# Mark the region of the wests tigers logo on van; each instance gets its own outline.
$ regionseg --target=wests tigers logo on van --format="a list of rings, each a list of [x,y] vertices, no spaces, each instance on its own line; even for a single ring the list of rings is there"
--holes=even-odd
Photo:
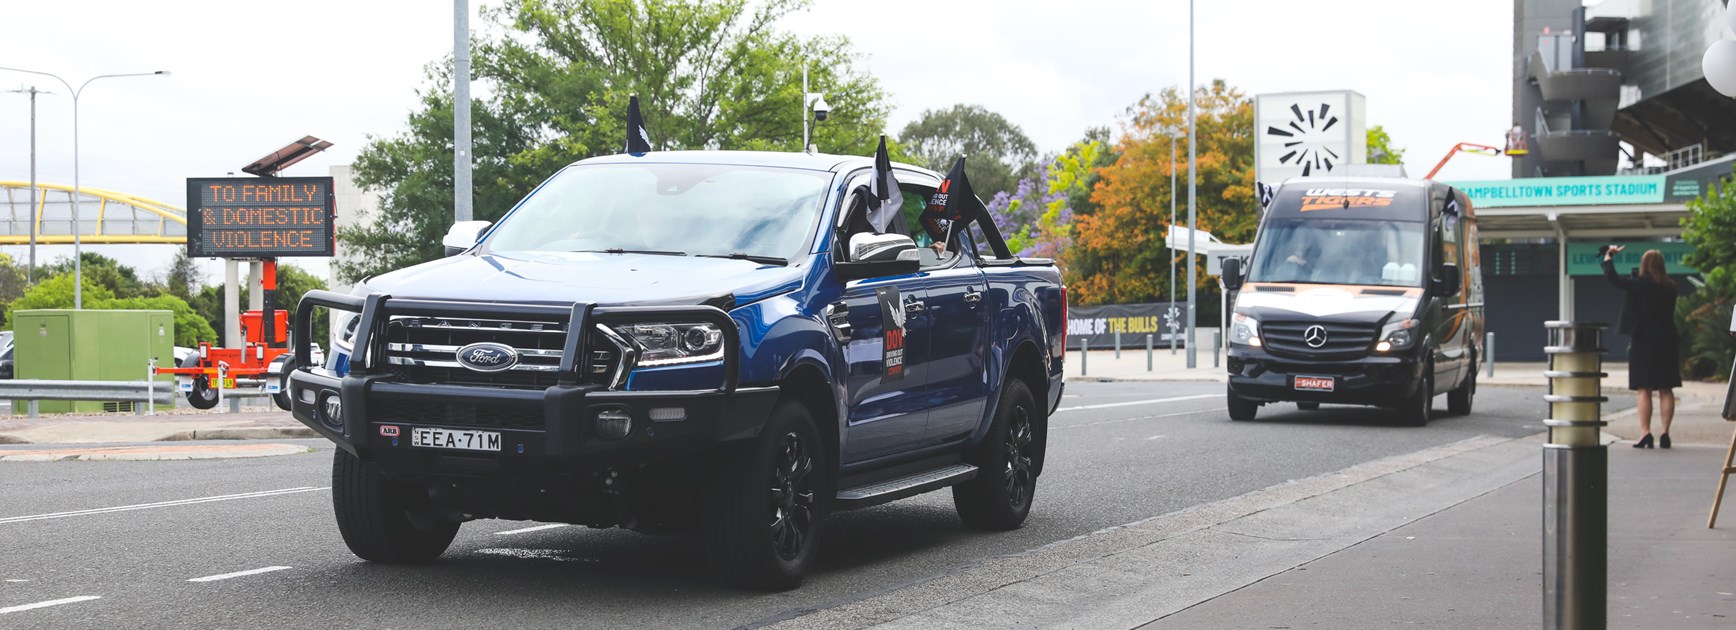
[[[1393,190],[1369,189],[1346,189],[1316,188],[1307,190],[1302,198],[1301,212],[1359,207],[1377,207],[1390,206],[1398,191]]]

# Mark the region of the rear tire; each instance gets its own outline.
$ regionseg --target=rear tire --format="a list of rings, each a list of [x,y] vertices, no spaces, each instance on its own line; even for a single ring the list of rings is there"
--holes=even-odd
[[[1477,383],[1476,363],[1472,361],[1471,366],[1472,370],[1470,374],[1462,385],[1448,393],[1448,411],[1454,415],[1468,415],[1472,413]]]
[[[962,521],[971,528],[994,531],[1007,531],[1020,528],[1027,517],[1032,506],[1040,462],[1039,427],[1043,421],[1042,412],[1029,388],[1022,380],[1008,380],[987,436],[968,460],[978,468],[977,476],[952,488],[955,507]]]
[[[1296,404],[1299,410],[1310,411],[1319,409],[1322,404],[1318,402],[1297,402]]]
[[[1426,364],[1423,369],[1423,374],[1415,393],[1406,399],[1399,409],[1398,422],[1401,426],[1416,427],[1426,426],[1432,411],[1433,391],[1433,364]]]
[[[758,437],[734,448],[727,448],[716,452],[706,480],[704,535],[708,559],[715,573],[730,586],[778,592],[798,586],[814,562],[833,488],[832,468],[809,409],[799,402],[787,400],[778,403]]]
[[[1259,404],[1253,401],[1240,397],[1232,390],[1227,390],[1226,395],[1227,407],[1230,419],[1234,421],[1252,421],[1256,417]]]
[[[448,548],[460,527],[459,523],[432,516],[417,517],[415,513],[422,505],[421,488],[383,478],[375,464],[363,461],[343,450],[337,450],[334,459],[332,481],[333,505],[340,532],[346,544],[355,555],[370,562],[391,564],[425,562],[437,558]]]

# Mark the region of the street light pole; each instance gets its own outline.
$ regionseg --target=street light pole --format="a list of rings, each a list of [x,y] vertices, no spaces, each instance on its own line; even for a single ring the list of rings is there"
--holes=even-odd
[[[1189,75],[1188,90],[1189,188],[1188,200],[1189,204],[1188,262],[1189,282],[1187,293],[1186,326],[1188,342],[1186,350],[1186,366],[1191,369],[1197,366],[1195,319],[1196,297],[1197,259],[1195,252],[1195,233],[1197,229],[1196,192],[1196,123],[1194,73],[1195,40],[1194,35],[1194,0],[1189,0]]]
[[[454,177],[454,222],[469,221],[473,219],[471,99],[470,94],[470,56],[468,36],[468,0],[454,0],[454,124],[455,128]]]
[[[82,309],[82,253],[80,227],[80,206],[81,188],[79,164],[79,99],[84,89],[98,79],[147,76],[168,76],[170,71],[162,70],[152,72],[100,75],[92,77],[75,89],[63,78],[52,73],[9,67],[0,67],[0,70],[7,70],[50,77],[60,81],[72,95],[73,105],[73,126],[74,188],[72,196],[72,230],[74,238],[75,251],[74,310]]]
[[[30,175],[29,208],[29,256],[27,270],[27,283],[34,283],[34,269],[36,262],[37,221],[38,207],[36,161],[36,95],[41,94],[52,94],[37,89],[34,85],[27,90],[21,89],[12,92],[28,94],[30,99]]]

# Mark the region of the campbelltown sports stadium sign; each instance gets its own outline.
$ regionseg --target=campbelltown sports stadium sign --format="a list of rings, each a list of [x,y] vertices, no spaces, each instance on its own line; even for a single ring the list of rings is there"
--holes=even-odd
[[[1474,207],[1534,207],[1539,206],[1652,204],[1665,202],[1666,178],[1662,175],[1641,176],[1575,177],[1532,178],[1511,180],[1456,182],[1451,184],[1469,197]]]

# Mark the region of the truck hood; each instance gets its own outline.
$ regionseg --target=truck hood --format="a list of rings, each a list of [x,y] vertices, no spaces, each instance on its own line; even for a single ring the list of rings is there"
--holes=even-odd
[[[735,305],[746,304],[799,287],[806,269],[799,265],[782,267],[741,260],[638,254],[615,254],[580,252],[497,252],[486,254],[461,254],[377,276],[364,282],[368,289],[398,297],[453,300],[567,304],[583,301],[604,305],[644,305],[695,304],[733,294]]]
[[[1236,311],[1264,321],[1302,320],[1315,319],[1355,323],[1380,323],[1396,312],[1407,318],[1416,311],[1423,292],[1420,288],[1398,287],[1275,283],[1249,283],[1235,297]]]

